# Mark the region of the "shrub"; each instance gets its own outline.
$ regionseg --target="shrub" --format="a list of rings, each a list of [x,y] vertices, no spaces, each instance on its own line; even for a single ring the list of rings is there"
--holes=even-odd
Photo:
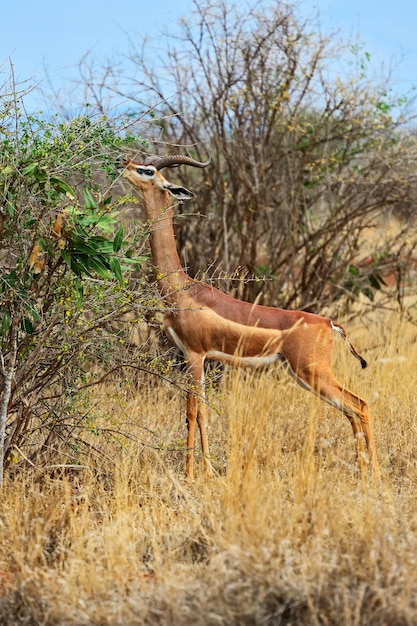
[[[137,244],[141,242],[141,234],[133,229],[126,234],[117,217],[127,198],[111,199],[112,183],[98,185],[95,179],[100,171],[107,174],[124,144],[141,139],[120,132],[120,120],[84,115],[65,122],[58,115],[46,120],[40,116],[26,116],[11,79],[3,86],[0,103],[0,385],[0,472],[14,462],[24,461],[33,464],[42,454],[46,458],[54,457],[54,462],[79,463],[80,434],[93,428],[97,417],[88,400],[88,388],[110,368],[116,369],[122,365],[125,352],[118,350],[121,329],[110,325],[125,313],[133,297],[126,277],[139,268],[145,257],[137,253]],[[152,295],[145,289],[136,297],[145,309]],[[64,456],[58,455],[58,450],[66,451]],[[136,284],[144,286],[140,277]]]

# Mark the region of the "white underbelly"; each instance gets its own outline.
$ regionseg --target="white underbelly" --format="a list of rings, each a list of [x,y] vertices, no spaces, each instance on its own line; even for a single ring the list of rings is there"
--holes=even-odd
[[[262,356],[262,355],[251,357],[242,357],[237,354],[236,355],[232,355],[219,351],[207,351],[206,358],[210,360],[214,360],[229,364],[234,366],[249,367],[255,368],[260,367],[267,366],[278,361],[282,360],[282,356],[278,353]]]
[[[204,358],[217,361],[235,366],[256,368],[270,365],[278,361],[284,360],[281,354],[277,353],[269,355],[262,355],[250,357],[243,357],[238,354],[233,355],[217,350],[210,350],[204,355]],[[185,356],[187,356],[187,352],[181,340],[172,327],[168,327],[166,330],[174,344],[178,347]]]

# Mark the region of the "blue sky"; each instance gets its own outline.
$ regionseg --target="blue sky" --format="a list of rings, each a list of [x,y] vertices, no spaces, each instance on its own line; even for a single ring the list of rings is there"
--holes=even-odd
[[[138,35],[158,36],[164,29],[172,29],[180,16],[185,16],[192,6],[192,0],[162,0],[158,2],[147,0],[138,0],[128,3],[118,3],[114,0],[72,0],[62,3],[50,0],[41,0],[37,3],[24,0],[17,2],[5,2],[1,12],[2,31],[0,39],[0,73],[9,74],[9,57],[12,61],[17,81],[38,82],[47,89],[45,73],[46,67],[54,86],[67,86],[71,77],[76,75],[76,66],[86,52],[91,51],[95,57],[105,60],[114,58],[117,53],[126,50],[127,35],[134,37]],[[377,70],[383,63],[386,68],[403,60],[395,73],[395,85],[399,91],[404,92],[417,84],[417,38],[415,31],[417,20],[417,3],[410,0],[399,0],[395,2],[383,0],[301,0],[301,13],[307,15],[317,6],[324,29],[339,27],[346,37],[358,34],[371,55],[373,67]],[[36,102],[36,96],[32,94],[29,101]]]

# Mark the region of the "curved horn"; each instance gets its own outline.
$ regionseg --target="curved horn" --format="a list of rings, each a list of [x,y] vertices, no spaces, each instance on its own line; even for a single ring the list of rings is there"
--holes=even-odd
[[[188,156],[184,155],[170,155],[162,157],[154,155],[156,156],[151,156],[146,159],[146,165],[152,165],[158,170],[167,167],[177,167],[183,164],[191,166],[200,168],[204,168],[208,166],[211,162],[211,157],[209,156],[208,160],[204,162],[200,162]]]

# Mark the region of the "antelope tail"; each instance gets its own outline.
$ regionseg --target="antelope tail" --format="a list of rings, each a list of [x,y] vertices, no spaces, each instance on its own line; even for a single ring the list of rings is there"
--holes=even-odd
[[[345,330],[342,326],[331,321],[331,323],[333,330],[339,333],[342,337],[348,344],[351,352],[360,362],[363,369],[367,367],[367,363],[365,359],[359,354],[353,345],[349,341]]]

